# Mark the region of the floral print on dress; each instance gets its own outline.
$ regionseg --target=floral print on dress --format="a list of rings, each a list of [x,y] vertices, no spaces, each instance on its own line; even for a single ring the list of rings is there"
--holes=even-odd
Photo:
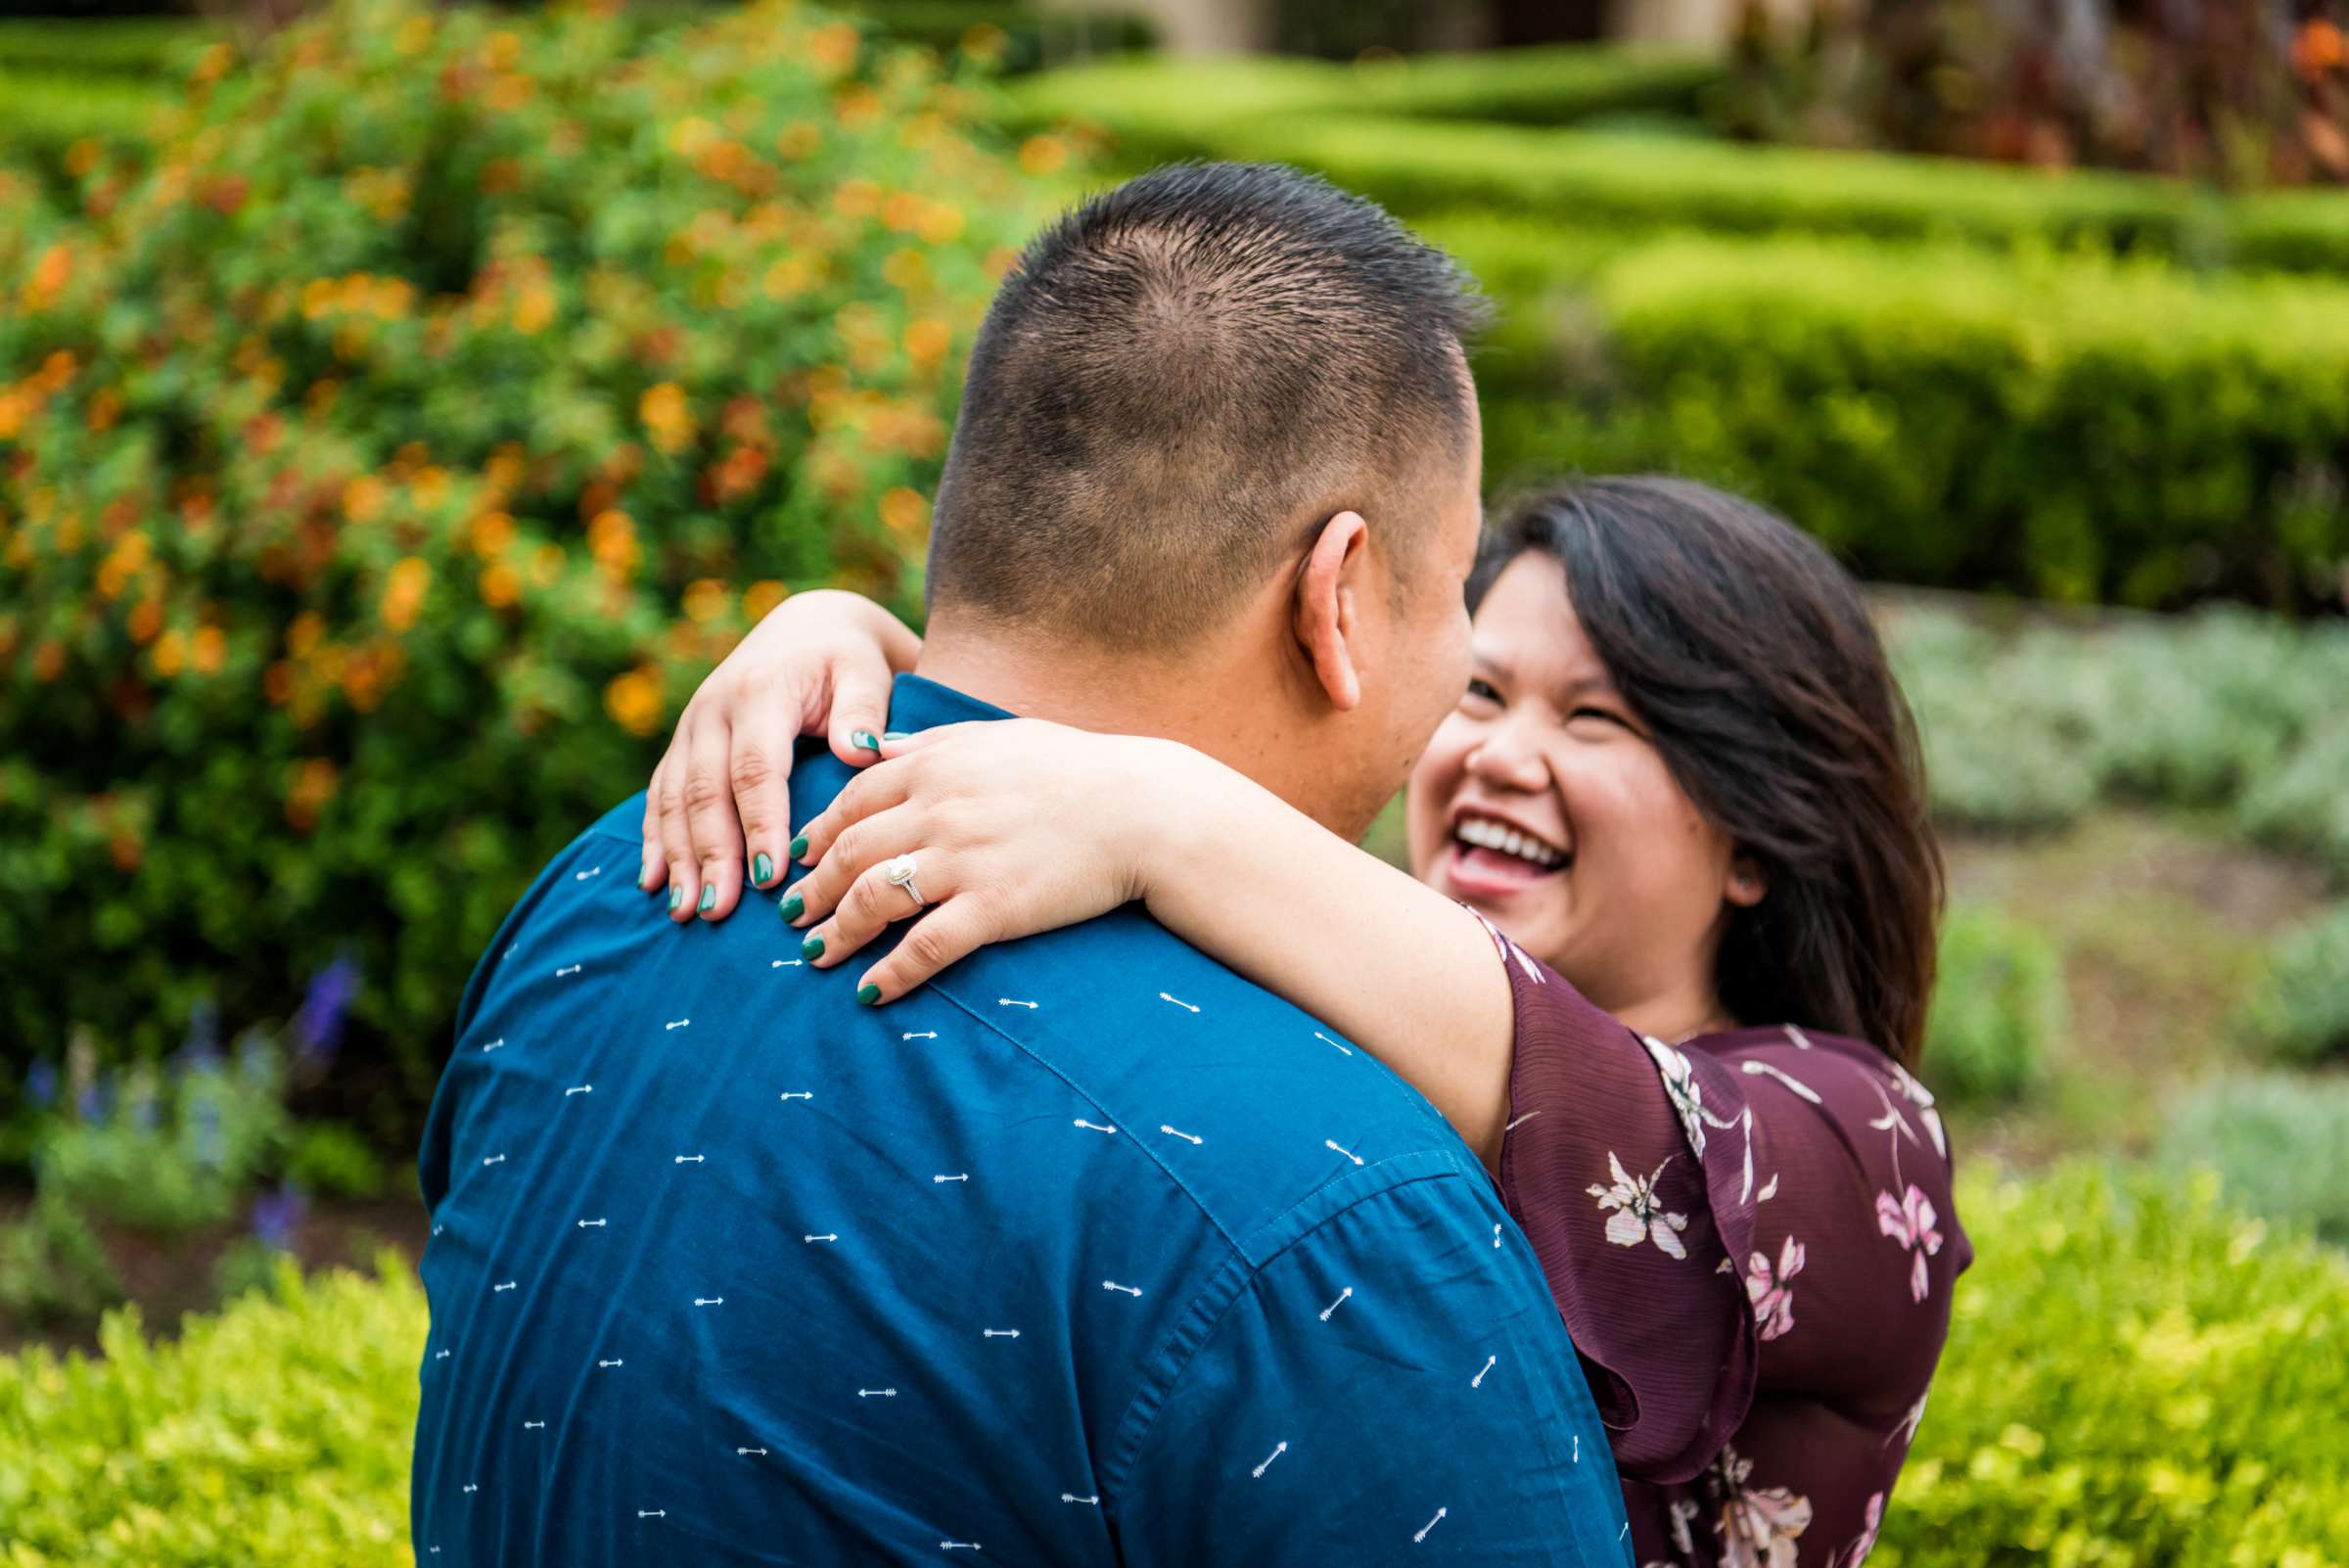
[[[1657,1066],[1669,1100],[1680,1120],[1690,1147],[1699,1160],[1703,1159],[1707,1144],[1706,1126],[1725,1127],[1732,1124],[1712,1118],[1703,1106],[1702,1087],[1687,1057],[1674,1047],[1651,1036],[1641,1036],[1642,1041]]]
[[[1685,1259],[1687,1253],[1678,1234],[1688,1227],[1686,1215],[1665,1211],[1655,1192],[1655,1184],[1671,1162],[1671,1156],[1648,1176],[1636,1176],[1626,1171],[1614,1150],[1608,1154],[1613,1186],[1590,1185],[1588,1189],[1602,1211],[1613,1210],[1605,1227],[1606,1240],[1618,1246],[1635,1247],[1651,1238],[1659,1250],[1676,1259]]]
[[[1912,1301],[1922,1303],[1930,1290],[1926,1259],[1938,1253],[1944,1239],[1935,1227],[1937,1218],[1933,1205],[1920,1188],[1911,1182],[1899,1200],[1887,1191],[1879,1191],[1876,1202],[1878,1223],[1882,1234],[1896,1240],[1913,1254],[1910,1284]]]
[[[1718,1528],[1724,1568],[1796,1568],[1799,1539],[1812,1521],[1813,1508],[1809,1499],[1784,1487],[1754,1487],[1746,1485],[1755,1465],[1732,1446],[1726,1447],[1714,1469],[1726,1496]]]
[[[1871,1495],[1866,1501],[1862,1533],[1828,1560],[1827,1568],[1861,1568],[1871,1551],[1880,1529],[1885,1494],[1878,1492]]]
[[[1761,1340],[1768,1341],[1780,1337],[1793,1327],[1793,1292],[1788,1280],[1803,1268],[1806,1249],[1790,1235],[1784,1239],[1774,1272],[1770,1259],[1759,1251],[1749,1255],[1746,1277],[1746,1289],[1753,1308]]]

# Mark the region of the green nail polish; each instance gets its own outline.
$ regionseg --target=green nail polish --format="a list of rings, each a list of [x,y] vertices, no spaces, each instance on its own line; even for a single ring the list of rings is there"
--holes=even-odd
[[[859,1003],[868,1006],[876,1004],[881,993],[879,988],[875,985],[868,983],[858,987],[856,994]]]
[[[788,854],[795,860],[803,858],[806,853],[808,847],[808,839],[805,834],[795,837],[788,848]]]
[[[910,738],[909,732],[898,732],[893,731],[884,733],[882,738],[886,741],[900,741]]]
[[[668,908],[673,911],[681,907],[684,896],[681,885],[672,882],[669,888]]]
[[[779,906],[780,917],[787,922],[797,920],[805,911],[804,898],[796,892],[786,898]]]
[[[877,752],[881,749],[879,739],[869,731],[859,730],[852,733],[852,742],[860,748]]]
[[[803,958],[810,959],[820,957],[826,948],[822,936],[811,934],[804,939],[802,945]]]
[[[772,857],[762,852],[755,856],[753,871],[754,882],[761,886],[771,880],[774,873]]]
[[[704,885],[697,907],[699,912],[707,912],[713,909],[717,899],[715,885]]]

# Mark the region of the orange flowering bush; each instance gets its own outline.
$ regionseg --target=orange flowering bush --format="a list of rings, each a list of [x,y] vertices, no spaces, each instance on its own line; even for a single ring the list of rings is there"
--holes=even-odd
[[[789,586],[833,581],[907,600],[968,338],[1013,245],[1040,215],[1034,187],[982,128],[978,91],[921,51],[879,46],[849,23],[778,0],[650,33],[607,4],[522,17],[378,0],[343,0],[244,62],[219,45],[199,63],[158,147],[136,167],[93,151],[69,209],[0,169],[0,1058],[54,1054],[78,1025],[115,1052],[158,1049],[208,993],[231,1022],[283,1014],[305,977],[346,950],[368,977],[353,1017],[419,1089],[476,952],[542,858],[643,777],[691,685]]]

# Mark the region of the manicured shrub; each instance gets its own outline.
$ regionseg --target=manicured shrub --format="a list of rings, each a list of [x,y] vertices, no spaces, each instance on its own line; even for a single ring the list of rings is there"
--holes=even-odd
[[[1940,969],[1926,1034],[1922,1074],[1937,1094],[1955,1100],[1990,1104],[2019,1101],[2031,1095],[2046,1079],[2050,1059],[2068,1032],[2069,1016],[2059,953],[2045,935],[1988,905],[1960,902],[1951,908],[1940,936]]]
[[[2079,639],[2047,638],[2035,646],[2046,653],[2069,653],[2032,668],[2023,679],[2000,635],[1953,615],[1907,607],[1887,620],[1884,630],[1894,669],[1916,717],[1924,751],[1930,803],[1936,819],[1948,825],[2012,832],[2041,831],[2069,824],[2096,803],[2101,783],[2093,743],[2108,721],[2100,671],[2079,655]]]
[[[2026,1564],[2161,1564],[2168,1568],[2237,1568],[2250,1563],[2310,1567],[2349,1557],[2349,1438],[2338,1413],[2349,1397],[2349,1266],[2338,1252],[2276,1234],[2224,1202],[2215,1178],[2110,1173],[2083,1161],[2026,1178],[1979,1166],[1962,1172],[1958,1204],[1978,1259],[1954,1288],[1952,1332],[1908,1465],[1889,1502],[1871,1568],[2016,1568]]]
[[[2336,593],[2349,548],[2349,513],[2326,479],[2349,461],[2349,407],[2334,392],[2349,370],[2349,288],[2311,280],[2192,279],[2156,265],[2048,258],[2028,261],[1952,248],[1908,249],[1789,239],[1755,243],[1681,241],[1636,251],[1599,273],[1591,294],[1606,334],[1608,381],[1593,392],[1645,449],[1647,462],[1747,486],[1844,552],[1868,576],[2151,606],[2217,591],[2283,601]],[[1489,472],[1554,466],[1565,452],[1488,447]]]
[[[175,1343],[150,1344],[135,1308],[111,1315],[101,1335],[103,1359],[58,1358],[38,1349],[0,1360],[0,1553],[9,1564],[112,1564],[186,1568],[233,1562],[254,1568],[407,1568],[411,1559],[406,1493],[426,1313],[423,1292],[404,1261],[387,1253],[374,1279],[340,1270],[305,1280],[287,1263],[275,1272],[271,1294],[249,1295],[216,1316],[187,1316]]]
[[[2339,904],[2285,937],[2278,946],[2271,971],[2251,1010],[2250,1031],[2283,1060],[2305,1065],[2349,1062],[2349,903]],[[2349,1201],[2349,1184],[2343,1185],[2344,1198]]]
[[[2340,692],[2348,687],[2335,687],[2331,713],[2309,733],[2284,763],[2254,783],[2239,802],[2235,820],[2253,838],[2282,852],[2307,855],[2325,865],[2337,882],[2349,884],[2349,715],[2340,713]]]
[[[2270,1220],[2312,1230],[2333,1244],[2349,1243],[2349,1079],[2297,1074],[2227,1075],[2183,1090],[2155,1145],[2155,1163],[2176,1174],[2206,1166],[2219,1174],[2230,1201]]]
[[[93,167],[69,215],[24,198],[25,230],[0,232],[0,1062],[55,1051],[75,1023],[117,1055],[166,1046],[209,992],[229,1031],[289,1012],[302,981],[347,950],[363,972],[351,1053],[392,1056],[389,1084],[420,1097],[466,974],[496,922],[547,854],[644,779],[678,704],[744,626],[794,584],[838,581],[908,604],[967,333],[1035,212],[1029,183],[995,151],[973,95],[917,53],[880,47],[825,15],[775,3],[653,29],[584,7],[527,17],[352,0],[279,35],[256,63],[208,53],[146,171]]]

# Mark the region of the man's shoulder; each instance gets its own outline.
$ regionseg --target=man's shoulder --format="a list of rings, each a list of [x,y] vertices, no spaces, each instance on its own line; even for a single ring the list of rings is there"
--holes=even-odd
[[[1246,1255],[1270,1246],[1342,1194],[1360,1196],[1436,1173],[1483,1177],[1474,1156],[1421,1094],[1330,1026],[1236,973],[1130,906],[1077,926],[980,950],[932,983],[955,1006],[1098,1106],[1119,1136],[1128,1136]]]

